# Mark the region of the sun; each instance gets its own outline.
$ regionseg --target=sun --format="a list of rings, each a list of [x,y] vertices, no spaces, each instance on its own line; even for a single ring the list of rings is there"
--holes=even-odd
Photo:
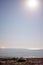
[[[32,9],[37,7],[38,1],[36,0],[27,0],[27,6]]]

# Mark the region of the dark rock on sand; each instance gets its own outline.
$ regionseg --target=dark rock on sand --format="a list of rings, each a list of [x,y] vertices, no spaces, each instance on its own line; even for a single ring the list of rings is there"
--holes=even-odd
[[[17,62],[25,62],[27,60],[24,58],[21,58],[17,59]]]

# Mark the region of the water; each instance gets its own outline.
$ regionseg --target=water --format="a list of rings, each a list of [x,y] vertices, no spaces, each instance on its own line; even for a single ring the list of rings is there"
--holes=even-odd
[[[30,57],[35,58],[43,58],[43,50],[32,50],[20,49],[0,49],[0,57],[23,57],[27,58],[25,57],[32,58]]]

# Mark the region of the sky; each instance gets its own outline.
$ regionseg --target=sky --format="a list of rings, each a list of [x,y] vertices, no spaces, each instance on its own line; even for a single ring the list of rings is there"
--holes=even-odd
[[[32,8],[27,5],[28,0],[0,0],[0,48],[4,47],[7,48],[23,48],[28,49],[32,48],[36,49],[34,48],[38,49],[36,48],[43,49],[43,0],[37,0],[38,2],[38,4],[36,8]]]

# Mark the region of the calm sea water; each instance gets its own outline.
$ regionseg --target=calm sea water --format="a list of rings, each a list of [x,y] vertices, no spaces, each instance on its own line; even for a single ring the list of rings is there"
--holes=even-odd
[[[0,49],[0,57],[28,57],[31,58],[29,57],[35,58],[33,57],[38,58],[43,58],[43,50],[32,50],[20,49]]]

